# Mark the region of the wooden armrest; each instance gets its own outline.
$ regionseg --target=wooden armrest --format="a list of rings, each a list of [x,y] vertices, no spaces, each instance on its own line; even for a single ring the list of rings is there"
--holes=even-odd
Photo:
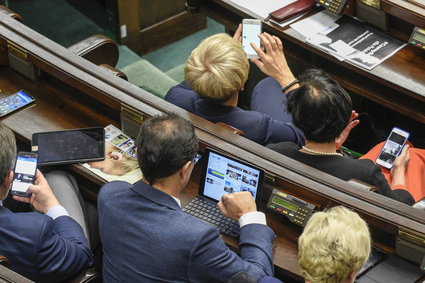
[[[98,66],[110,72],[114,75],[119,77],[127,81],[128,81],[127,75],[121,71],[109,65],[105,64],[101,64]]]
[[[352,185],[353,185],[360,189],[370,191],[377,191],[377,188],[367,183],[357,179],[353,178],[351,179],[349,179],[348,182],[349,183]]]
[[[89,283],[87,282],[95,283],[99,282],[100,283],[102,282],[102,277],[100,273],[91,268],[89,268],[79,273],[78,275],[71,279],[66,282],[71,283]]]
[[[245,136],[245,135],[244,131],[238,129],[223,122],[217,122],[216,125],[221,126],[221,127],[231,131],[232,132],[239,135],[244,136]]]
[[[4,5],[0,5],[0,11],[14,19],[22,23],[23,23],[23,18],[17,13],[11,10],[5,6]]]
[[[119,53],[118,50],[118,44],[113,40],[103,35],[93,35],[67,48],[72,52],[80,56],[97,65],[103,64],[107,64],[111,66],[115,66],[118,60]]]
[[[33,282],[25,277],[13,271],[8,268],[1,265],[0,266],[0,282],[11,282],[28,283]]]
[[[10,267],[10,265],[8,259],[4,256],[0,256],[0,265],[4,266],[8,268]]]

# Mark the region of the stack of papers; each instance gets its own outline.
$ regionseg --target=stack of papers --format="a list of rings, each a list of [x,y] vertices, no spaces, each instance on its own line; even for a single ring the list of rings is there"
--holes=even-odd
[[[324,11],[291,25],[292,28],[305,37],[306,42],[334,56],[342,61],[346,61],[369,71],[384,61],[406,45],[402,42],[367,24],[359,21],[349,16],[345,16],[341,18]]]

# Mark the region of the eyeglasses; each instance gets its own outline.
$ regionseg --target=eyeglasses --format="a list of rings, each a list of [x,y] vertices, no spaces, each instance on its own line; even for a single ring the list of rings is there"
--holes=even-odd
[[[197,155],[193,158],[192,162],[194,163],[195,166],[198,162],[202,157],[200,154],[196,154]]]

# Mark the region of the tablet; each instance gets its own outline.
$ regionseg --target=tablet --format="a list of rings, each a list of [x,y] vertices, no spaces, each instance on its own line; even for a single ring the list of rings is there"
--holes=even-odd
[[[104,145],[105,141],[105,135],[103,127],[95,127],[93,128],[76,129],[60,131],[34,133],[32,136],[32,152],[37,153],[39,165],[51,165],[99,161],[105,159],[105,149]]]

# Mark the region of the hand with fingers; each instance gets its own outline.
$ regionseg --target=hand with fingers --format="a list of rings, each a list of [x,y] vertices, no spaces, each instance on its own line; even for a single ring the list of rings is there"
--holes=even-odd
[[[242,44],[242,24],[239,24],[238,27],[233,36],[233,39]]]
[[[335,144],[337,149],[341,147],[348,137],[352,129],[358,125],[361,122],[357,119],[359,115],[356,111],[352,110],[348,125],[346,127],[341,133],[335,140]]]
[[[35,209],[40,212],[45,213],[51,208],[55,206],[60,205],[58,201],[52,191],[47,181],[41,172],[37,168],[35,184],[34,185],[30,185],[27,192],[32,194],[30,198],[27,197],[13,196],[14,199],[18,201],[29,203],[34,206]]]
[[[267,33],[263,33],[259,35],[262,45],[266,49],[264,51],[253,43],[251,45],[258,55],[260,59],[251,59],[252,62],[257,65],[260,70],[265,74],[277,80],[282,87],[284,87],[290,84],[296,79],[292,73],[289,67],[284,54],[283,50],[283,46],[281,40],[277,37],[271,35]],[[288,88],[288,91],[299,87],[299,84],[295,84],[290,88]]]
[[[224,215],[230,218],[237,220],[243,215],[247,213],[257,211],[256,204],[250,192],[245,191],[243,192],[239,192],[228,194],[223,195],[219,203],[218,202],[218,207],[223,214]]]
[[[393,164],[393,166],[391,170],[392,181],[391,185],[392,187],[398,185],[406,185],[406,182],[405,173],[409,164],[410,160],[409,145],[406,144],[403,149],[401,153],[395,160]]]

